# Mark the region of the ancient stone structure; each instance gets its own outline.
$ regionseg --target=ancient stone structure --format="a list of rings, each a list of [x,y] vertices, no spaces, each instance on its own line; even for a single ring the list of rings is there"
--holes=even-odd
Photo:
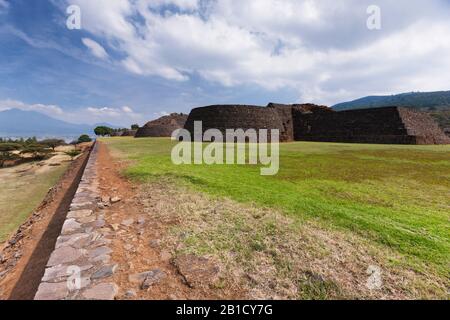
[[[312,104],[297,104],[289,105],[283,104],[269,103],[267,108],[272,108],[276,110],[281,121],[283,125],[282,130],[280,136],[281,136],[280,141],[285,142],[294,141],[295,137],[294,118],[293,119],[294,114],[300,115],[307,113],[311,113],[332,112],[331,108],[324,106],[320,106]]]
[[[218,129],[225,135],[226,129],[279,129],[281,142],[298,141],[311,141],[334,142],[395,144],[450,144],[450,140],[439,127],[428,115],[405,108],[395,107],[390,107],[336,112],[327,107],[310,104],[301,104],[287,105],[271,103],[266,107],[239,105],[217,105],[193,109],[186,123],[185,128],[194,134],[194,121],[202,121],[203,132],[209,129]]]
[[[112,277],[118,265],[111,261],[111,253],[112,231],[105,226],[104,218],[98,208],[99,196],[96,166],[97,144],[92,151],[77,191],[62,229],[60,236],[57,240],[55,248],[48,261],[44,276],[35,296],[35,300],[113,300],[118,292],[118,288],[113,281]]]
[[[393,107],[354,110],[326,113],[298,114],[294,114],[295,140],[310,141],[362,143],[399,144],[445,144],[450,142],[439,127],[428,115],[410,110],[405,108]]]
[[[136,135],[137,131],[138,130],[126,130],[122,132],[121,136],[124,137],[134,137]]]
[[[149,137],[170,137],[175,130],[183,128],[189,115],[174,113],[163,117],[153,121],[149,122],[138,130],[135,135],[136,138]]]
[[[269,108],[245,105],[229,105],[231,106],[216,105],[194,109],[192,110],[186,123],[185,128],[191,132],[193,137],[195,121],[202,121],[202,125],[203,133],[209,129],[219,129],[225,136],[226,132],[226,129],[257,129],[268,129],[270,133],[271,128],[280,130],[280,136],[284,134],[283,124],[277,111],[273,108]],[[283,136],[283,141],[285,140]]]

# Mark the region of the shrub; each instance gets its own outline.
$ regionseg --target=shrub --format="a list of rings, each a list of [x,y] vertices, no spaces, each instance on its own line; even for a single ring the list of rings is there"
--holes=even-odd
[[[8,152],[15,151],[21,149],[21,145],[17,143],[1,143],[0,146],[0,152]]]
[[[8,161],[12,161],[20,159],[20,156],[11,152],[0,152],[0,168],[4,166],[4,164]]]
[[[52,151],[45,146],[40,144],[29,144],[31,145],[27,145],[21,150],[20,154],[31,154],[33,159],[38,160],[42,160],[46,158],[51,152]]]

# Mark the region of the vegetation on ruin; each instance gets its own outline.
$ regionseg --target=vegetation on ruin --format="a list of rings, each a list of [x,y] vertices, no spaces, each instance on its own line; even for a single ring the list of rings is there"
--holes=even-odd
[[[125,172],[128,176],[141,181],[148,181],[154,179],[169,178],[179,183],[215,196],[226,197],[245,203],[252,203],[262,207],[276,208],[298,221],[319,223],[323,227],[360,236],[386,250],[386,257],[391,265],[414,270],[419,273],[429,273],[447,280],[450,255],[450,244],[448,240],[449,213],[448,192],[450,188],[450,146],[408,146],[312,143],[300,142],[281,145],[280,171],[277,176],[260,176],[259,166],[221,165],[197,165],[175,166],[170,159],[170,151],[175,142],[171,142],[167,139],[139,139],[123,138],[104,140],[116,154],[129,158],[132,164]],[[387,252],[396,252],[395,256]]]

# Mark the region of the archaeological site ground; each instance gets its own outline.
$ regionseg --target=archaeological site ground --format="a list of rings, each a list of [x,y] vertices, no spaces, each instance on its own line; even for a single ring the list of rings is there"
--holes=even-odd
[[[170,160],[170,150],[178,142],[165,138],[116,138],[101,138],[94,147],[71,165],[73,180],[64,177],[30,219],[25,216],[20,219],[24,224],[11,236],[3,245],[0,284],[2,299],[146,299],[296,299],[446,299],[448,284],[448,210],[449,146],[422,146],[294,142],[281,145],[279,174],[272,177],[260,176],[258,166],[236,165],[202,165],[176,166]],[[73,289],[67,286],[71,275],[67,270],[78,265],[81,276],[81,288]],[[374,288],[370,286],[372,268],[381,274],[382,286]]]
[[[395,314],[388,307],[400,308],[404,319],[423,311],[429,319],[450,301],[450,0],[42,0],[0,0],[0,318],[17,317],[28,311],[32,317],[108,317],[156,319],[308,318],[331,314],[331,318],[371,317],[384,319]]]

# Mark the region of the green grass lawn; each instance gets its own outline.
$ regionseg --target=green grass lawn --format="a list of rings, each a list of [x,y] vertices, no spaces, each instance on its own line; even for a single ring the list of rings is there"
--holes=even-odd
[[[6,240],[11,233],[27,220],[32,212],[42,201],[51,187],[55,185],[69,165],[65,163],[60,166],[51,168],[44,170],[37,170],[33,169],[23,172],[19,172],[30,168],[31,164],[26,164],[11,168],[0,169],[0,179],[1,183],[0,192],[0,242]]]
[[[134,161],[125,173],[133,178],[145,180],[168,176],[179,182],[216,196],[225,196],[235,200],[279,209],[301,221],[305,220],[318,222],[327,227],[357,234],[380,246],[396,252],[404,258],[402,263],[417,271],[426,270],[442,278],[448,277],[450,255],[450,146],[408,146],[314,143],[300,142],[281,145],[280,170],[277,176],[260,176],[259,166],[237,165],[173,165],[170,158],[171,149],[174,143],[167,139],[148,139],[117,138],[102,140],[119,156]]]

